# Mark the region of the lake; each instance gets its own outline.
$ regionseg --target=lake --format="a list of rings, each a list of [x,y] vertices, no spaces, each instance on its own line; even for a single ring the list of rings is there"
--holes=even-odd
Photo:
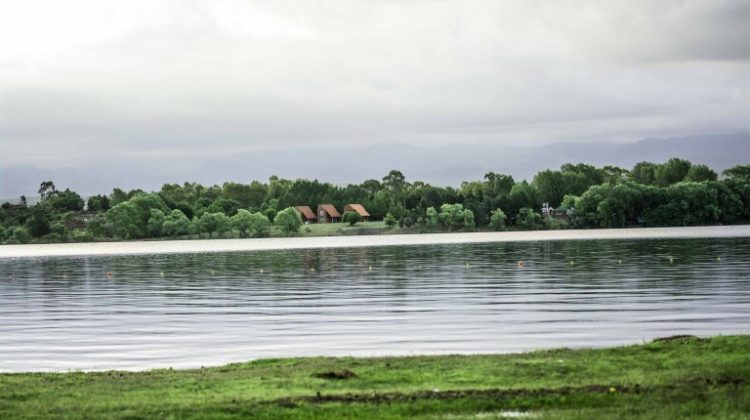
[[[430,245],[156,255],[45,257],[0,260],[0,371],[96,370],[199,367],[260,358],[317,355],[361,355],[506,352],[555,347],[596,347],[632,343],[675,334],[704,335],[750,333],[750,238],[711,239],[539,241],[449,245]]]

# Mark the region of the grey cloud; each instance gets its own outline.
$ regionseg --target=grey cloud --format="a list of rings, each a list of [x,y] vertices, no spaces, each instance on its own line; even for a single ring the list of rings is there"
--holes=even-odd
[[[233,152],[302,145],[365,145],[393,141],[419,145],[471,142],[488,144],[631,140],[643,137],[750,130],[749,48],[750,6],[742,0],[542,2],[512,1],[321,2],[314,4],[278,0],[273,3],[227,0],[216,2],[129,2],[112,11],[98,3],[48,2],[43,5],[64,11],[70,22],[36,21],[35,10],[2,10],[13,6],[0,6],[0,21],[0,137],[5,165],[30,162],[47,166],[119,156],[158,156],[178,153],[187,156],[216,156]],[[9,14],[28,16],[18,25],[8,19]]]

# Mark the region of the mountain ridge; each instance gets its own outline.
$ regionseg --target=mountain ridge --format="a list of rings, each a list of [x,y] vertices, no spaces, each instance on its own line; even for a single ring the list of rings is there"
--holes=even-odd
[[[41,180],[52,179],[59,188],[70,188],[84,195],[108,193],[114,188],[156,190],[164,183],[200,182],[206,184],[220,184],[226,181],[247,182],[266,179],[273,174],[287,179],[308,178],[339,184],[358,183],[370,178],[379,179],[392,169],[400,169],[409,180],[419,180],[438,185],[459,185],[461,181],[478,180],[488,171],[510,174],[518,180],[531,179],[537,171],[548,168],[555,169],[565,162],[618,166],[629,169],[639,161],[662,162],[673,156],[704,164],[719,172],[734,165],[750,163],[750,132],[719,135],[698,135],[663,138],[647,138],[631,143],[556,143],[540,146],[457,144],[424,147],[398,143],[382,143],[364,146],[287,148],[271,149],[216,158],[186,170],[176,163],[180,158],[166,158],[151,162],[112,159],[106,164],[93,164],[81,169],[73,168],[44,169],[27,164],[0,169],[0,197],[34,196]]]

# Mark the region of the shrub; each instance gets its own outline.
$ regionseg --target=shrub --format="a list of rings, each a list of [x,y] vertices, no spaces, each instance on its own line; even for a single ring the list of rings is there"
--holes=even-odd
[[[352,226],[361,221],[362,221],[362,216],[358,213],[354,211],[346,211],[342,217],[342,221],[345,223],[349,223],[350,226]]]
[[[384,221],[385,223],[388,228],[392,228],[395,227],[398,222],[398,221],[394,216],[394,215],[389,212],[385,215]]]
[[[191,223],[187,216],[179,209],[175,209],[167,216],[162,226],[162,233],[166,236],[176,236],[185,235],[190,232]]]
[[[442,204],[438,217],[442,225],[452,231],[460,229],[470,229],[475,226],[474,215],[472,211],[464,208],[462,204]]]
[[[433,228],[437,226],[439,222],[438,211],[433,207],[427,207],[424,220],[425,222],[425,226],[429,228]]]
[[[302,219],[295,207],[289,207],[276,213],[273,224],[274,223],[284,235],[292,235],[298,232],[303,225]]]
[[[263,214],[259,212],[252,213],[244,209],[239,209],[237,213],[231,218],[234,228],[238,230],[243,237],[249,235],[253,237],[266,237],[270,235],[271,224],[270,220]]]
[[[536,230],[544,226],[544,222],[541,215],[535,212],[531,209],[526,207],[522,207],[519,211],[516,221],[517,226],[525,230]]]
[[[31,240],[31,236],[27,229],[19,226],[20,227],[16,227],[13,231],[13,239],[19,243],[23,244],[27,243]]]
[[[505,230],[505,224],[507,217],[501,209],[497,209],[491,213],[490,221],[489,226],[496,231],[500,231]]]

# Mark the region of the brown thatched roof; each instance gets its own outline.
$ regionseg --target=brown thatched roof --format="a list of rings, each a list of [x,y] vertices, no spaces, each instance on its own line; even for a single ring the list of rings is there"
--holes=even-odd
[[[370,215],[366,210],[361,204],[347,204],[344,208],[344,212],[348,211],[352,211],[357,212],[360,216],[365,217],[369,217]]]
[[[310,207],[306,206],[299,206],[295,207],[303,219],[311,220],[315,220],[315,214]]]
[[[323,210],[330,216],[328,217],[333,217],[337,218],[342,216],[332,204],[320,204],[318,207],[318,211]]]

